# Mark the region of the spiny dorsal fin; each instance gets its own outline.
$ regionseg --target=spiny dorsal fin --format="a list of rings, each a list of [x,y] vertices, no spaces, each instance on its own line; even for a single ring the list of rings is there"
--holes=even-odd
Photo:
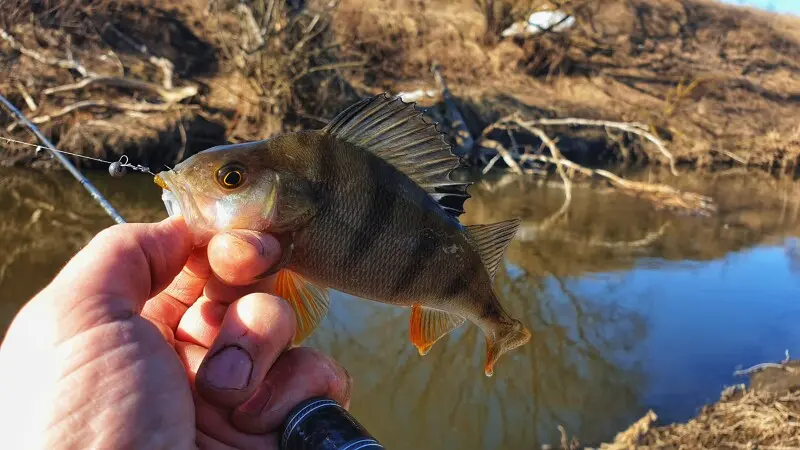
[[[466,319],[461,316],[443,311],[425,307],[415,303],[412,307],[412,311],[410,319],[410,340],[417,348],[420,355],[425,355],[430,349],[434,343],[452,331],[463,325]]]
[[[466,191],[470,183],[450,180],[450,172],[461,165],[460,159],[451,152],[451,148],[434,124],[430,124],[425,121],[421,111],[417,110],[414,103],[406,103],[399,97],[392,97],[384,93],[355,103],[336,116],[322,131],[372,153],[386,161],[405,174],[425,190],[441,207],[456,218],[463,213],[463,204],[470,197]]]
[[[275,294],[288,302],[295,312],[297,323],[293,344],[298,345],[308,337],[318,326],[328,312],[330,300],[328,290],[315,285],[301,275],[283,268],[277,275],[275,285]]]
[[[521,222],[519,218],[516,218],[492,224],[482,224],[465,226],[469,240],[481,257],[491,280],[493,279],[500,261],[508,244],[512,241]]]

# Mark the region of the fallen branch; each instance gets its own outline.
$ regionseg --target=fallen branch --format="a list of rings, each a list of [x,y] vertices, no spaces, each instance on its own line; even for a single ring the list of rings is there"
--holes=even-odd
[[[642,124],[570,118],[566,119],[545,119],[523,120],[518,112],[499,120],[485,128],[476,146],[496,150],[513,172],[521,173],[526,162],[537,161],[556,165],[559,174],[565,184],[565,201],[560,210],[547,220],[551,223],[561,217],[569,206],[571,195],[571,176],[564,171],[564,167],[589,177],[598,176],[605,178],[615,187],[627,194],[646,199],[660,208],[668,208],[688,210],[701,215],[707,215],[716,210],[710,197],[688,192],[683,192],[665,185],[626,180],[603,169],[592,170],[563,157],[556,143],[537,125],[574,125],[597,126],[618,129],[640,135],[654,143],[669,160],[672,173],[677,175],[672,155],[658,138],[644,129]],[[502,144],[486,136],[498,129],[517,129],[537,136],[549,150],[552,156],[525,152],[514,158]]]
[[[167,110],[173,106],[172,104],[129,103],[119,102],[110,102],[103,100],[96,101],[92,100],[87,100],[74,103],[50,114],[36,116],[30,119],[32,123],[40,125],[48,122],[52,120],[78,110],[95,107],[101,107],[125,111],[146,112],[162,112]],[[20,122],[15,122],[8,126],[6,130],[11,133]]]
[[[163,100],[168,103],[175,103],[196,95],[198,91],[198,87],[193,85],[168,89],[154,83],[123,77],[90,76],[76,83],[69,84],[46,89],[42,92],[46,95],[51,95],[55,93],[78,90],[94,84],[141,90],[156,94]]]
[[[618,129],[638,135],[646,139],[655,145],[659,151],[668,161],[671,173],[676,176],[678,175],[674,157],[667,149],[664,143],[657,137],[653,134],[649,132],[644,124],[636,123],[630,123],[610,121],[575,118],[552,119],[541,118],[520,123],[523,125],[566,125],[593,126]]]

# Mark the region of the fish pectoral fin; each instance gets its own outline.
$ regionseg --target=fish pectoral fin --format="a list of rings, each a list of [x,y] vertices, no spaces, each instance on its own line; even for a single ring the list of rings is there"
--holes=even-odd
[[[465,322],[465,318],[458,315],[439,310],[428,308],[417,304],[413,305],[410,320],[410,337],[411,341],[417,348],[420,355],[425,355],[430,349],[434,343],[447,334],[461,326]]]
[[[465,226],[467,231],[466,235],[473,246],[479,254],[491,280],[493,280],[500,261],[508,245],[513,239],[520,224],[520,219],[516,218],[492,224],[482,224]]]
[[[276,276],[275,289],[275,294],[284,299],[291,305],[296,315],[297,325],[293,344],[297,345],[306,339],[319,324],[328,312],[330,302],[328,288],[320,288],[299,274],[286,269],[281,269]]]

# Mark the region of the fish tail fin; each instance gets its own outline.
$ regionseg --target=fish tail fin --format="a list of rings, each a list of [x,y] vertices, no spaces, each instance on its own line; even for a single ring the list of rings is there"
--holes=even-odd
[[[515,236],[521,221],[517,218],[491,224],[482,224],[465,226],[467,238],[480,256],[488,274],[492,282],[500,261],[506,249]]]
[[[531,337],[531,332],[519,321],[515,319],[510,319],[510,322],[505,322],[499,323],[487,330],[484,330],[485,334],[487,349],[487,355],[484,369],[486,377],[491,377],[494,371],[494,367],[499,358],[507,352],[523,345],[530,341]]]

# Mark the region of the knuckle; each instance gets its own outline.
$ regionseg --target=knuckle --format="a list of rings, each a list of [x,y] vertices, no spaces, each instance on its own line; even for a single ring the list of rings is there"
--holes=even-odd
[[[326,388],[333,395],[342,396],[336,400],[344,402],[349,400],[352,389],[354,383],[354,379],[347,369],[331,357],[318,350],[306,347],[302,349],[308,350],[309,354],[313,359],[315,366],[323,371],[325,376]]]

